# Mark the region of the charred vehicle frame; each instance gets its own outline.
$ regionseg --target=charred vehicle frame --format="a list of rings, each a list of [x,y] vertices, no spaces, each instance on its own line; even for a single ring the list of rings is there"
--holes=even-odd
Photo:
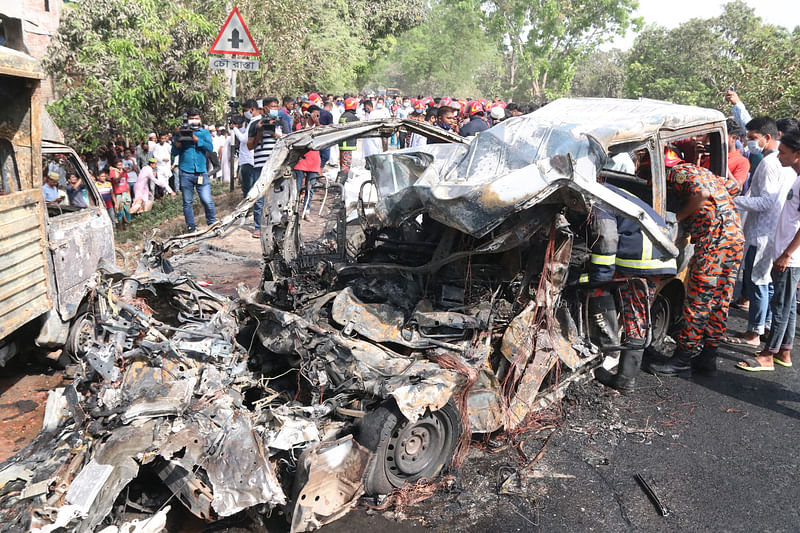
[[[583,112],[595,108],[593,117],[581,116],[567,99],[484,132],[471,142],[420,122],[395,119],[304,130],[282,138],[247,198],[229,215],[206,230],[149,244],[135,273],[101,271],[92,282],[96,338],[73,368],[77,380],[53,397],[50,422],[41,437],[0,470],[5,488],[0,501],[43,532],[55,526],[93,530],[115,509],[137,507],[158,515],[174,496],[196,515],[209,521],[250,509],[284,507],[293,531],[312,530],[345,514],[363,494],[377,495],[458,466],[467,454],[471,434],[513,429],[587,373],[611,347],[597,347],[588,336],[584,288],[577,280],[587,256],[579,225],[596,203],[636,221],[654,245],[671,257],[687,254],[641,208],[597,182],[598,174],[651,188],[650,199],[666,214],[664,175],[657,172],[662,141],[695,128],[711,129],[725,139],[724,118],[717,112],[657,102],[584,100]],[[263,279],[255,291],[241,285],[237,301],[222,297],[171,269],[167,255],[234,228],[263,194],[266,198],[262,223]],[[358,137],[391,135],[401,128],[443,142],[369,157],[369,175],[321,185],[326,198],[312,223],[302,221],[302,195],[290,170],[304,153]],[[605,169],[609,153],[644,147],[651,151],[654,171],[649,181]],[[145,469],[162,480],[167,498],[121,496],[120,492]],[[629,120],[608,125],[611,104]]]

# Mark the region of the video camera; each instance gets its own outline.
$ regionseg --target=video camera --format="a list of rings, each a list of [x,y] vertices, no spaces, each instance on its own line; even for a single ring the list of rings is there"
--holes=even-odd
[[[179,126],[175,140],[181,143],[193,143],[194,141],[193,136],[195,132],[202,128],[197,125],[193,125],[189,124],[187,115],[185,113],[183,116],[183,123]]]
[[[239,126],[245,122],[245,117],[238,111],[241,106],[241,102],[233,100],[228,101],[228,105],[230,109],[226,115],[227,122],[228,126],[234,125]]]
[[[262,130],[262,135],[267,135],[274,136],[276,131],[276,126],[280,125],[278,118],[273,118],[267,115],[263,115],[260,122],[260,126]]]

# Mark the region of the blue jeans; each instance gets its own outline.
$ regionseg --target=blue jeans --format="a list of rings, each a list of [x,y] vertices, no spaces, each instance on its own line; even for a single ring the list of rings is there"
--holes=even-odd
[[[769,325],[772,320],[769,303],[774,289],[772,283],[757,285],[751,282],[751,278],[756,251],[756,246],[749,246],[746,251],[744,262],[744,275],[743,283],[744,293],[749,300],[748,325],[748,332],[753,332],[760,335],[764,333],[765,325]]]
[[[796,327],[797,307],[796,297],[797,291],[796,287],[800,281],[800,267],[789,267],[783,273],[773,270],[772,274],[774,293],[770,303],[773,319],[769,337],[766,343],[766,350],[775,354],[782,350],[792,350]]]
[[[255,168],[250,164],[244,164],[239,167],[239,175],[241,188],[244,196],[246,196],[254,183],[257,177],[255,173]]]
[[[325,166],[330,159],[330,155],[331,149],[332,148],[328,147],[321,150],[320,151],[320,158],[321,162],[320,166],[321,172],[325,172],[324,171]]]
[[[261,220],[264,202],[264,192],[255,203],[253,208],[254,222],[254,227],[256,231],[260,231],[260,222]],[[261,174],[263,167],[258,167],[253,169],[253,177],[250,187],[257,181]]]
[[[193,210],[194,191],[196,189],[205,213],[206,223],[210,225],[216,222],[215,208],[211,194],[210,183],[207,173],[197,174],[185,172],[180,170],[180,189],[182,193],[184,216],[190,231],[194,231],[196,227]],[[202,178],[202,183],[197,182]]]
[[[292,170],[297,181],[298,198],[305,185],[308,187],[307,194],[302,211],[310,209],[311,201],[313,198],[313,187],[316,183],[319,174],[315,172],[299,170]]]

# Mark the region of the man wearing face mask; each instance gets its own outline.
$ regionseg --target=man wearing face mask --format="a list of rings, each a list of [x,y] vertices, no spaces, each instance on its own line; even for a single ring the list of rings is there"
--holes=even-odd
[[[791,169],[783,167],[777,157],[777,127],[775,121],[768,117],[756,117],[747,123],[748,147],[751,153],[762,154],[763,159],[751,176],[747,195],[735,198],[734,203],[741,212],[747,215],[744,224],[745,248],[743,280],[744,295],[749,298],[748,331],[741,337],[728,337],[724,340],[730,344],[756,347],[760,345],[760,336],[764,334],[770,323],[769,303],[772,289],[770,275],[772,260],[768,244],[775,233],[776,224],[788,190],[796,177]]]
[[[278,138],[282,137],[284,133],[283,129],[284,121],[280,119],[278,100],[274,98],[266,98],[262,103],[267,115],[261,115],[258,120],[253,120],[249,126],[247,145],[249,149],[253,150],[254,171],[251,187],[260,178],[262,170],[271,154]],[[260,238],[260,221],[263,208],[264,198],[263,193],[255,204],[253,209],[255,230],[253,234],[254,238]]]
[[[196,189],[203,206],[207,225],[211,226],[216,222],[215,207],[212,199],[206,163],[206,154],[213,151],[213,143],[209,131],[201,127],[202,122],[199,109],[189,108],[186,112],[187,122],[192,129],[191,140],[176,140],[172,148],[171,155],[179,157],[179,169],[180,189],[182,193],[184,217],[190,233],[196,231],[196,227],[192,205]],[[180,139],[180,134],[176,131],[175,138]]]

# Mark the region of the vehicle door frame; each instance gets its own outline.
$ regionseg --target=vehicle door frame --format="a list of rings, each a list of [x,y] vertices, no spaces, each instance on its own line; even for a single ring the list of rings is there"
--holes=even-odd
[[[53,272],[56,308],[61,319],[66,322],[74,318],[78,311],[87,291],[86,281],[96,272],[94,268],[85,271],[79,270],[80,281],[65,287],[65,280],[69,278],[65,269],[86,265],[85,259],[96,259],[98,264],[104,260],[113,263],[115,256],[114,227],[97,188],[87,169],[76,153],[69,146],[54,142],[42,141],[42,163],[48,155],[62,154],[66,156],[85,185],[95,204],[73,212],[66,212],[56,217],[51,216],[45,208],[48,245]],[[70,248],[76,246],[72,232],[78,232],[102,240],[92,246],[93,250],[83,250]],[[76,261],[66,261],[71,257]],[[108,240],[104,245],[103,240]]]

